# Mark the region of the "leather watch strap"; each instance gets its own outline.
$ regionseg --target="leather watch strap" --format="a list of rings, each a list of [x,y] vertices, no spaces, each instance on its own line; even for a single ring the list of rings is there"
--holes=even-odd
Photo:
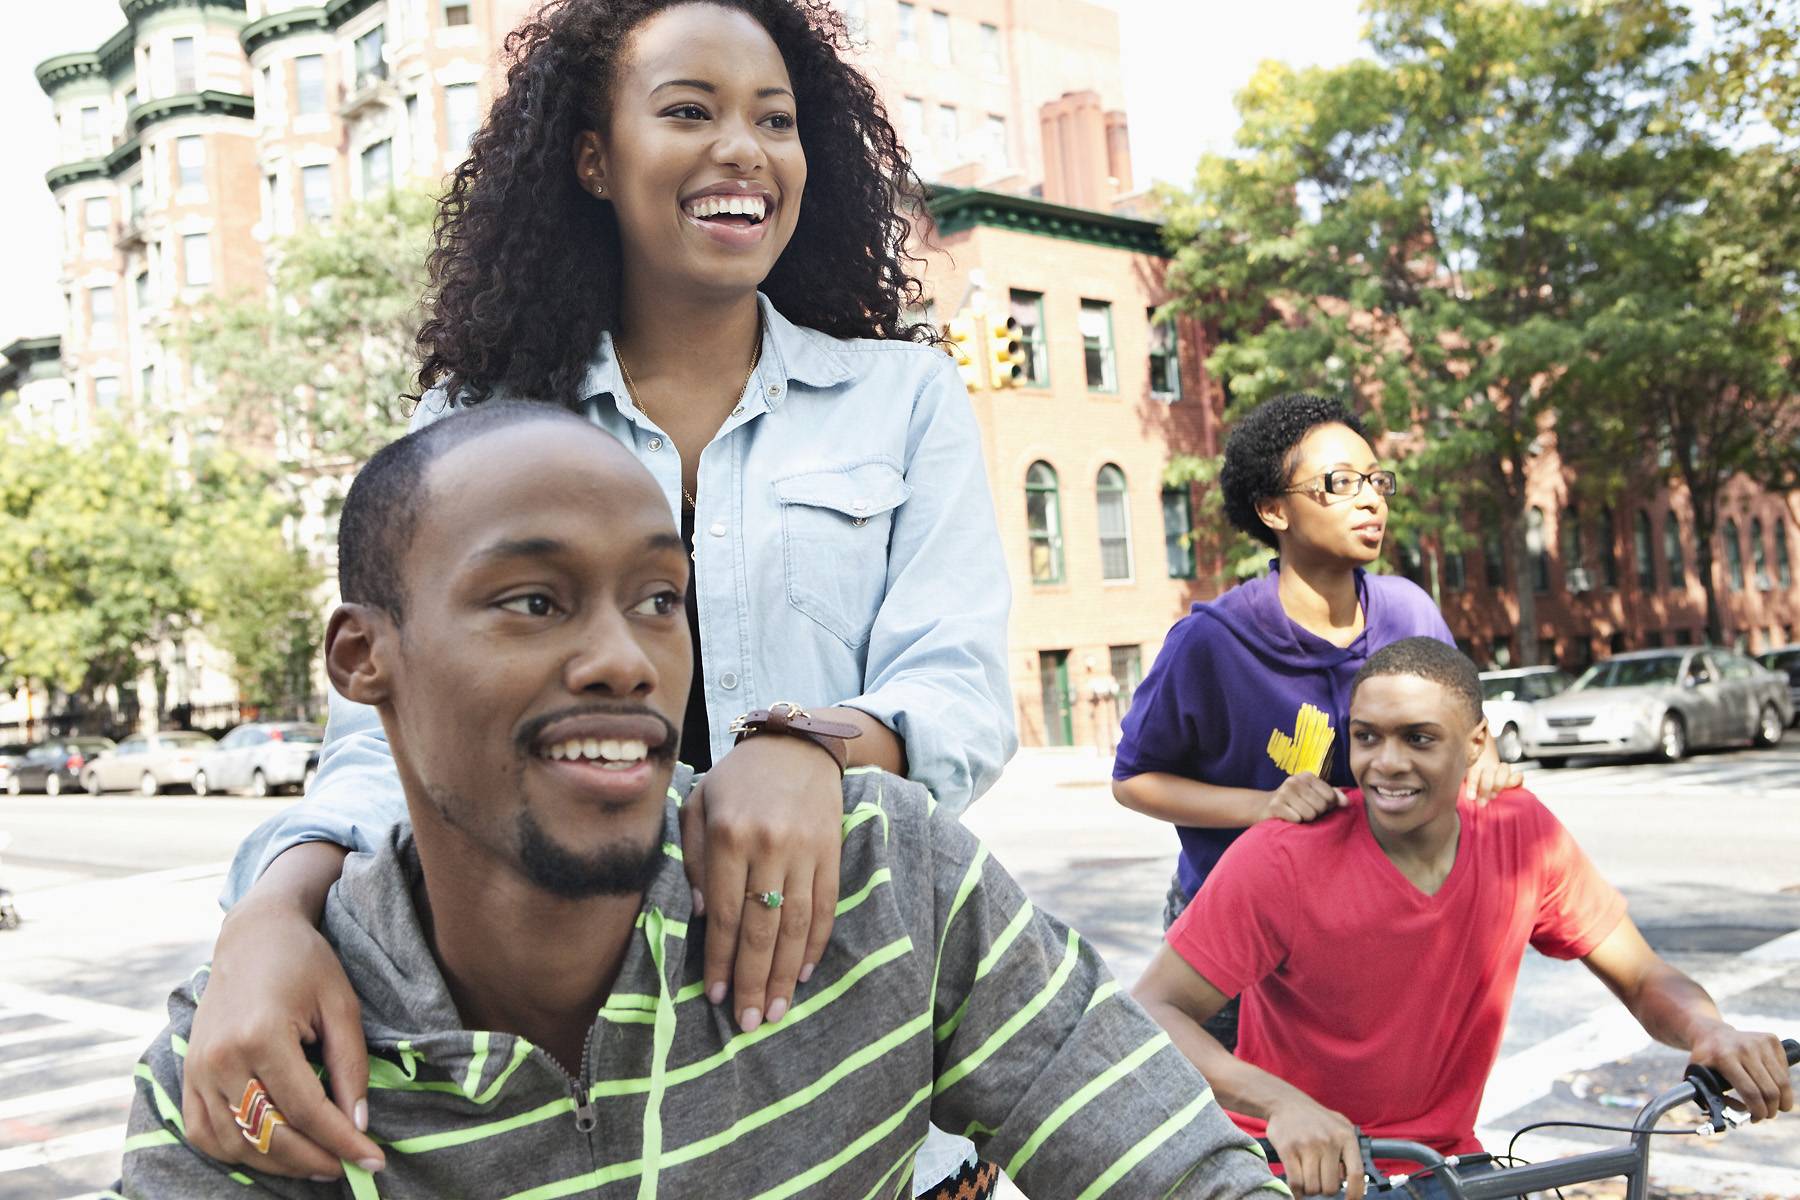
[[[829,753],[842,772],[847,766],[848,756],[846,741],[861,736],[862,731],[853,724],[814,717],[792,702],[778,701],[765,709],[754,709],[736,718],[729,727],[734,736],[734,744],[758,735],[778,735],[796,737],[811,741]]]

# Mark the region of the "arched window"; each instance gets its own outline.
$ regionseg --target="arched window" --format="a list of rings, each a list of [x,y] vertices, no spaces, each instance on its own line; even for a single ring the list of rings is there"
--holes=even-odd
[[[1753,518],[1750,527],[1752,570],[1752,578],[1755,585],[1759,590],[1772,590],[1773,582],[1768,575],[1763,525],[1760,518]]]
[[[1102,579],[1109,581],[1129,580],[1132,576],[1132,563],[1126,483],[1124,474],[1116,465],[1106,464],[1099,470],[1096,481],[1096,509],[1098,518]]]
[[[1664,524],[1664,553],[1668,578],[1668,584],[1671,589],[1686,588],[1685,560],[1683,552],[1679,516],[1672,508],[1667,514]]]
[[[1168,577],[1175,579],[1191,579],[1195,573],[1195,556],[1192,540],[1192,504],[1190,488],[1184,486],[1177,488],[1165,488],[1161,495],[1165,540],[1165,551]]]
[[[1786,521],[1777,520],[1774,531],[1775,537],[1777,578],[1778,586],[1784,590],[1792,586],[1792,573]]]
[[[1742,591],[1744,587],[1744,567],[1738,527],[1734,519],[1728,517],[1724,522],[1721,536],[1726,560],[1728,586],[1731,591]]]
[[[1031,577],[1036,583],[1057,583],[1063,579],[1062,539],[1060,525],[1060,507],[1057,474],[1047,462],[1037,461],[1029,467],[1025,484]]]
[[[1545,515],[1542,507],[1532,506],[1526,514],[1526,532],[1527,550],[1531,557],[1533,588],[1536,592],[1547,592],[1549,585],[1549,567],[1544,534]]]
[[[1653,555],[1653,541],[1650,518],[1647,512],[1641,509],[1635,514],[1633,547],[1637,582],[1640,589],[1650,591],[1655,589],[1655,569]]]

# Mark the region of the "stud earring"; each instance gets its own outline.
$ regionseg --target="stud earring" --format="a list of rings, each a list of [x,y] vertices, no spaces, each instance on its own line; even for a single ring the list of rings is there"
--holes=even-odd
[[[600,196],[604,195],[605,191],[604,185],[596,182],[594,189],[595,195]]]

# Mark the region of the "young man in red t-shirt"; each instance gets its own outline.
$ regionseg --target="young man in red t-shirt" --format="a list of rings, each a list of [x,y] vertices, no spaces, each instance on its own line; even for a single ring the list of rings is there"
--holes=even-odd
[[[1787,1068],[1778,1039],[1729,1027],[1703,989],[1653,952],[1625,912],[1625,904],[1548,810],[1524,789],[1504,792],[1485,808],[1458,802],[1467,766],[1487,742],[1477,671],[1462,653],[1431,638],[1408,638],[1373,653],[1352,682],[1348,724],[1352,771],[1361,788],[1345,807],[1309,824],[1261,822],[1231,846],[1140,981],[1135,994],[1201,1071],[1242,1127],[1273,1142],[1298,1193],[1334,1193],[1348,1181],[1348,1200],[1361,1200],[1363,1181],[1353,1123],[1369,1136],[1413,1139],[1449,1155],[1480,1152],[1473,1128],[1483,1088],[1494,1063],[1526,943],[1555,958],[1580,958],[1622,1001],[1651,1036],[1722,1072],[1757,1120],[1793,1108]],[[1200,1027],[1232,997],[1242,995],[1242,1009],[1235,1057]]]

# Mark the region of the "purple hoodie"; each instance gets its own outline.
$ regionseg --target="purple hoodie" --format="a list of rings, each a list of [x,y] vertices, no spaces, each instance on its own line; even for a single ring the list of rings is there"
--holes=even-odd
[[[1295,735],[1303,705],[1312,705],[1327,717],[1334,736],[1322,776],[1337,787],[1351,787],[1346,728],[1350,684],[1357,670],[1376,649],[1409,636],[1429,636],[1453,645],[1454,640],[1437,607],[1423,590],[1404,578],[1354,572],[1366,628],[1348,647],[1336,647],[1300,627],[1282,609],[1278,596],[1279,560],[1272,560],[1270,574],[1232,589],[1211,603],[1199,603],[1172,627],[1150,671],[1134,695],[1114,765],[1115,780],[1152,772],[1174,774],[1221,786],[1275,790],[1288,775],[1271,754],[1272,734]],[[1177,827],[1182,847],[1178,872],[1183,890],[1191,897],[1240,830]]]

